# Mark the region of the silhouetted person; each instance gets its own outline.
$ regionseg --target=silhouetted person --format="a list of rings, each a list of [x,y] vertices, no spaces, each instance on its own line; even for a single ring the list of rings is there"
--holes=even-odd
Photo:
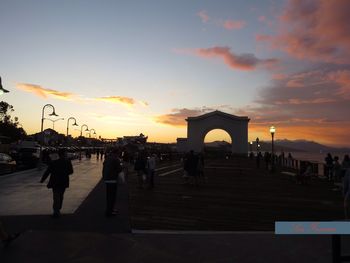
[[[341,181],[342,173],[342,167],[340,163],[339,162],[339,157],[337,156],[334,157],[333,170],[333,180],[338,182]]]
[[[341,165],[342,167],[342,169],[347,170],[345,169],[350,168],[350,158],[348,154],[346,154],[346,156],[345,154]]]
[[[284,166],[285,164],[285,155],[283,151],[282,151],[280,155],[281,162],[280,160],[281,163],[281,166]]]
[[[140,152],[137,156],[135,161],[134,170],[136,171],[138,178],[138,188],[143,188],[144,186],[144,177],[146,174],[146,161],[147,163],[146,157],[144,152]]]
[[[264,154],[265,168],[268,170],[271,159],[270,153],[269,152],[265,152]]]
[[[347,168],[345,174],[343,184],[344,203],[344,208],[345,218],[348,219],[349,219],[350,215],[350,168]]]
[[[256,162],[257,168],[260,168],[260,162],[262,158],[262,155],[260,151],[259,151],[256,157]]]
[[[197,159],[198,159],[197,164],[197,174],[198,178],[202,180],[205,184],[206,180],[206,179],[204,175],[204,157],[202,153],[199,153]]]
[[[96,149],[96,159],[98,160],[100,156],[100,150],[98,149]]]
[[[153,154],[147,159],[147,174],[148,186],[150,189],[154,188],[154,179],[156,164],[156,156],[157,155]]]
[[[64,196],[65,189],[69,187],[69,175],[73,173],[73,169],[72,164],[70,160],[66,158],[64,149],[60,149],[58,153],[59,157],[58,159],[51,162],[42,177],[39,183],[43,183],[50,174],[49,181],[47,187],[53,191],[53,217],[56,218],[60,217],[60,211],[62,207]]]
[[[113,149],[106,157],[104,162],[103,165],[102,175],[106,186],[106,208],[105,215],[108,217],[116,215],[116,211],[114,209],[116,200],[118,181],[118,176],[122,169],[120,162],[118,149]]]
[[[193,150],[191,150],[187,160],[188,164],[188,174],[196,186],[198,185],[198,170],[197,172],[198,157],[195,155]]]
[[[312,165],[309,161],[305,162],[304,166],[298,174],[297,172],[296,183],[299,184],[303,184],[307,185],[311,179],[312,173]]]
[[[101,149],[100,152],[100,157],[102,161],[104,157],[104,152],[105,154],[104,149]]]
[[[330,181],[332,179],[333,169],[333,159],[331,154],[329,153],[328,153],[325,159],[325,163],[326,163],[325,165],[326,175]]]
[[[1,221],[0,222],[0,239],[2,242],[4,247],[8,247],[14,240],[20,236],[20,233],[10,234],[6,231]]]
[[[290,167],[293,167],[293,158],[291,154],[292,153],[288,153],[288,155],[287,159],[288,165],[286,166]]]

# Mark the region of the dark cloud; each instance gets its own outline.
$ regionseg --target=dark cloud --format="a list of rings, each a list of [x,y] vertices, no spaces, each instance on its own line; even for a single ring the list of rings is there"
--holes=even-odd
[[[279,61],[273,58],[267,59],[261,59],[257,58],[254,54],[236,54],[230,51],[230,47],[224,47],[216,46],[218,47],[207,48],[203,48],[197,49],[192,52],[199,57],[208,58],[218,58],[222,59],[224,63],[230,67],[230,68],[235,69],[247,71],[254,70],[259,66],[267,68],[271,67]]]
[[[282,13],[279,17],[277,23],[278,27],[278,31],[276,35],[257,35],[257,40],[270,43],[273,48],[277,48],[285,51],[292,56],[301,59],[306,59],[316,61],[328,62],[340,64],[349,64],[350,54],[350,15],[350,1],[346,0],[289,0]]]

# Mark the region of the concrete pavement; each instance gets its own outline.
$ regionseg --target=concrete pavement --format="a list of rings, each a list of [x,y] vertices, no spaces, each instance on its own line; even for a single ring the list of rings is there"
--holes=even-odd
[[[14,215],[2,216],[1,220],[10,232],[25,231],[8,249],[0,248],[0,263],[45,262],[178,262],[307,262],[331,262],[331,241],[330,236],[276,236],[272,233],[265,232],[245,233],[234,232],[225,234],[200,232],[193,234],[186,232],[170,232],[163,234],[149,232],[134,234],[130,225],[128,185],[119,185],[118,192],[117,208],[120,214],[116,217],[110,218],[104,217],[105,194],[103,183],[99,181],[101,174],[101,164],[86,160],[75,164],[75,178],[77,185],[73,182],[70,189],[73,191],[79,184],[80,179],[90,181],[89,186],[72,201],[66,196],[65,205],[72,208],[59,219],[53,219],[48,216],[51,212],[51,204],[47,213],[39,214]],[[20,184],[16,186],[12,177],[12,189],[26,189],[29,193],[27,197],[34,197],[34,201],[30,208],[43,212],[43,208],[36,208],[35,204],[40,201],[35,199],[38,186],[32,186],[38,182],[39,174],[34,178],[19,175]],[[343,240],[343,248],[344,252],[350,253],[350,239],[347,235]],[[51,192],[44,186],[40,186],[43,192],[47,192],[47,202],[51,203]],[[3,185],[0,189],[0,198],[6,195],[2,195]],[[4,204],[0,207],[6,211]],[[89,171],[94,171],[88,177]],[[15,199],[15,192],[11,195]],[[23,185],[27,182],[27,188]]]
[[[13,215],[48,215],[52,213],[52,191],[46,187],[48,180],[48,178],[43,184],[39,183],[40,179],[46,168],[41,170],[35,169],[13,173],[4,176],[0,176],[0,216]],[[101,178],[102,165],[102,161],[93,158],[80,161],[73,161],[74,172],[70,177],[70,187],[66,190],[64,204],[62,210],[62,214],[73,214],[79,206],[86,198],[91,191],[97,184]]]

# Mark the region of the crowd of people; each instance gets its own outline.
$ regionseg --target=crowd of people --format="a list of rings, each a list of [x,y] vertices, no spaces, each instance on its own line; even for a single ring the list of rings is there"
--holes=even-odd
[[[333,157],[329,152],[325,158],[325,175],[329,181],[341,183],[340,184],[343,191],[344,199],[344,204],[345,218],[348,219],[350,218],[350,158],[348,154],[344,155],[344,157],[341,163],[340,163],[338,155]]]
[[[270,152],[265,151],[264,155],[259,151],[255,157],[253,152],[250,152],[249,156],[251,160],[252,159],[256,158],[256,164],[257,168],[260,168],[260,165],[263,160],[265,164],[265,169],[270,170],[272,165],[277,165],[287,167],[293,167],[295,159],[293,158],[291,152],[290,154],[289,152],[287,157],[285,157],[285,153],[282,151],[279,155],[270,153]]]

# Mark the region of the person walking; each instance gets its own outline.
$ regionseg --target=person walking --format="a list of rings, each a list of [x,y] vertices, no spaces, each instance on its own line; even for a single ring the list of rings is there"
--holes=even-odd
[[[334,157],[333,172],[333,178],[334,182],[341,182],[342,168],[341,164],[339,162],[339,157],[337,156]]]
[[[350,219],[350,168],[347,168],[345,174],[343,182],[343,186],[344,204],[344,209],[345,219]]]
[[[61,217],[60,211],[62,207],[64,196],[65,189],[69,187],[69,175],[73,174],[73,169],[72,164],[70,160],[66,158],[66,154],[65,149],[60,149],[58,153],[59,158],[51,162],[41,178],[40,183],[43,183],[50,174],[49,181],[47,187],[52,190],[53,194],[53,213],[52,217],[57,218]]]
[[[201,179],[203,183],[206,183],[206,179],[204,173],[204,157],[202,153],[199,153],[198,155],[197,170],[197,174],[200,181]]]
[[[197,186],[199,185],[198,182],[198,172],[197,168],[198,162],[198,157],[195,155],[193,150],[191,150],[187,160],[188,162],[188,172],[193,185]]]
[[[325,159],[325,162],[326,176],[330,182],[332,180],[333,170],[333,159],[331,154],[329,153],[328,153]]]
[[[106,207],[105,216],[108,217],[115,216],[116,214],[115,205],[117,192],[118,180],[118,176],[122,169],[120,162],[118,149],[114,149],[107,155],[106,156],[105,160],[103,163],[103,167],[102,174],[103,178],[106,188]]]
[[[146,159],[145,155],[146,156],[144,152],[139,152],[141,153],[137,153],[136,162],[135,160],[134,170],[136,171],[138,178],[138,188],[140,189],[144,188],[144,182],[146,179]]]
[[[256,164],[257,168],[260,168],[260,162],[263,157],[261,152],[260,151],[257,153],[256,160]]]
[[[146,164],[147,170],[147,174],[148,188],[150,189],[154,188],[154,179],[156,164],[156,156],[157,155],[153,154],[147,159],[147,166]]]

